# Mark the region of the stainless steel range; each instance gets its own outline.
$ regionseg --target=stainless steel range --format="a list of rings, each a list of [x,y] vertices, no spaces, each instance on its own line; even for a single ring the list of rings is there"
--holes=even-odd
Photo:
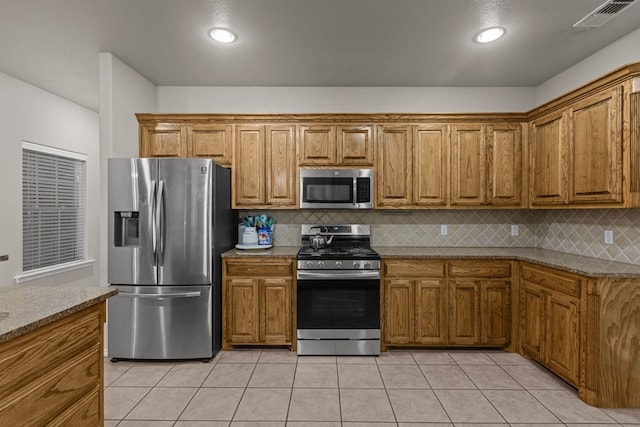
[[[297,354],[302,355],[380,355],[380,255],[370,247],[371,238],[370,225],[305,225],[301,229],[301,248],[297,256]]]

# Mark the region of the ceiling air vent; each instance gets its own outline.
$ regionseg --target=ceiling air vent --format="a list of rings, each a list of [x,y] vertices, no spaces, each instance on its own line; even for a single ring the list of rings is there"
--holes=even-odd
[[[634,3],[634,0],[608,0],[576,23],[572,27],[590,28],[599,27],[621,12],[629,6]]]

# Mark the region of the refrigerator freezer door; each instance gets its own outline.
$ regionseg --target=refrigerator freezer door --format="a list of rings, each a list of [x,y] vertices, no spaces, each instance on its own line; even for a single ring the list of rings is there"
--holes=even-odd
[[[160,210],[158,256],[158,285],[203,285],[212,283],[211,259],[212,187],[212,175],[213,161],[206,159],[160,159],[159,163],[158,184],[158,209]]]
[[[112,284],[151,285],[157,284],[157,272],[155,262],[154,233],[153,221],[157,174],[157,159],[108,159],[108,282]]]
[[[108,300],[108,355],[112,358],[135,359],[207,359],[213,357],[212,344],[212,287],[208,286],[144,287],[118,286],[119,294]]]

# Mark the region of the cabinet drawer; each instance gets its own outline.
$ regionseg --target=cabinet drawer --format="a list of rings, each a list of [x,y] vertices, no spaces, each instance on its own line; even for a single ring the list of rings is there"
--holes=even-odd
[[[521,278],[526,281],[532,282],[549,289],[577,297],[580,297],[580,279],[573,275],[559,271],[537,267],[527,264],[523,264],[521,270]]]
[[[449,275],[452,277],[463,277],[486,278],[511,278],[511,263],[507,261],[503,262],[475,260],[470,260],[468,261],[453,261],[449,263]]]
[[[291,277],[294,271],[293,261],[289,260],[277,260],[261,257],[263,258],[252,258],[251,260],[241,259],[225,259],[227,276],[255,276],[259,277],[270,276],[284,276]]]
[[[400,277],[444,277],[445,273],[444,265],[444,261],[438,260],[393,260],[389,261],[384,261],[384,275],[387,277],[391,277],[395,276]]]

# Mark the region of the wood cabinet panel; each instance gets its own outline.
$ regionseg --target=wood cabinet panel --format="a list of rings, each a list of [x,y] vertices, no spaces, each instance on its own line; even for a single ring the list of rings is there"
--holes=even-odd
[[[257,279],[245,278],[234,278],[227,280],[226,284],[227,290],[225,297],[225,304],[227,308],[227,337],[230,342],[237,343],[259,343],[259,282]]]
[[[448,158],[449,126],[440,124],[433,125],[422,125],[414,127],[413,136],[413,193],[412,202],[416,205],[446,205],[447,201],[448,169]]]
[[[522,291],[522,315],[521,338],[522,346],[525,353],[537,360],[542,361],[542,342],[545,336],[544,317],[545,308],[543,292],[541,288],[537,286],[529,284],[525,282]]]
[[[415,305],[415,291],[413,282],[409,280],[399,279],[385,280],[385,342],[392,344],[408,344],[414,342]]]
[[[450,313],[449,322],[449,343],[457,345],[474,345],[480,343],[480,284],[471,280],[459,279],[461,280],[451,280],[449,283],[450,296],[449,297]]]
[[[168,124],[149,124],[140,127],[140,142],[139,151],[141,157],[187,157],[188,150],[186,132],[182,125]]]
[[[512,124],[510,125],[488,125],[487,153],[488,159],[487,165],[488,169],[488,200],[491,205],[520,205],[522,201],[522,128],[520,124]]]
[[[415,281],[415,342],[420,344],[443,345],[447,343],[447,322],[445,309],[447,305],[446,285],[444,280],[440,279],[423,279]]]
[[[481,285],[481,343],[490,345],[505,346],[510,343],[511,331],[511,304],[510,281],[504,281],[492,280],[490,281],[483,281]]]
[[[378,207],[401,207],[410,205],[412,200],[411,189],[412,152],[411,147],[411,126],[394,127],[386,126],[379,126],[377,132],[378,137],[377,160],[377,183],[378,193],[376,203]]]
[[[232,166],[233,125],[211,124],[195,124],[188,127],[189,135],[189,149],[188,156],[198,158],[209,158],[221,165],[228,167]]]
[[[383,269],[385,277],[414,277],[418,276],[431,277],[445,277],[445,262],[441,260],[412,259],[414,260],[388,260],[383,263]]]
[[[546,338],[545,345],[545,362],[551,370],[572,384],[578,386],[578,317],[577,313],[578,302],[576,298],[554,293],[549,295],[546,299],[546,304],[545,312],[546,316],[545,327]]]
[[[269,277],[280,276],[285,277],[289,277],[294,273],[293,264],[291,261],[266,258],[260,258],[259,262],[249,262],[242,258],[229,258],[225,260],[227,276],[246,276]]]
[[[273,205],[296,206],[296,182],[297,184],[295,149],[295,126],[266,126],[266,163],[265,167],[268,172],[266,176],[266,204]]]
[[[449,262],[449,275],[452,277],[464,277],[487,278],[511,278],[511,262],[507,261],[498,262],[491,260],[462,260],[460,261],[453,261]]]
[[[374,158],[373,129],[373,125],[365,125],[363,126],[337,126],[336,130],[337,136],[337,165],[369,166],[373,166]]]
[[[529,264],[526,264],[521,267],[521,275],[522,279],[545,287],[551,290],[560,292],[577,297],[580,297],[580,279],[574,275],[557,270]]]
[[[299,165],[330,165],[335,164],[336,158],[336,138],[334,126],[311,125],[313,126],[303,125],[299,127],[298,146],[298,150],[300,154]]]
[[[470,125],[451,125],[451,176],[450,180],[451,192],[451,205],[482,205],[486,203],[486,149],[485,126],[469,124]]]
[[[238,126],[236,129],[236,141],[235,145],[233,174],[234,178],[233,187],[233,200],[236,206],[241,207],[246,205],[251,206],[257,206],[262,205],[266,202],[265,191],[265,141],[264,128],[261,126],[247,126]]]
[[[558,112],[534,121],[531,125],[531,141],[530,152],[531,160],[530,169],[531,201],[533,205],[546,204],[561,204],[567,202],[566,176],[568,151],[567,142],[567,118],[565,113]]]
[[[575,104],[569,109],[570,131],[570,185],[569,198],[570,202],[620,202],[622,198],[621,188],[622,180],[622,114],[621,110],[622,102],[622,87],[619,86],[591,97]]]
[[[285,279],[266,279],[261,283],[260,298],[260,317],[261,333],[260,340],[266,343],[279,344],[285,344],[291,342],[291,280]]]

